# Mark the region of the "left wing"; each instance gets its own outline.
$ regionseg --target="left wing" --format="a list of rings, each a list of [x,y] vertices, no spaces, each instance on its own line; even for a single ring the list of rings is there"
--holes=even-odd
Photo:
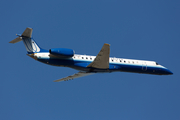
[[[67,80],[72,80],[76,78],[82,77],[93,74],[95,73],[85,72],[78,72],[78,73],[68,76],[67,77],[56,80],[54,82],[66,81]]]
[[[108,69],[109,67],[109,59],[110,49],[110,45],[106,43],[105,43],[100,51],[93,62],[88,65],[87,67],[90,67],[104,69]]]

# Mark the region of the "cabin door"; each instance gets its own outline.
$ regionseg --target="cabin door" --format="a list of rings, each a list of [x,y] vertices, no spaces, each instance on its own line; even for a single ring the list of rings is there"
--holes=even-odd
[[[147,65],[144,61],[142,64],[142,70],[145,71],[147,70]]]

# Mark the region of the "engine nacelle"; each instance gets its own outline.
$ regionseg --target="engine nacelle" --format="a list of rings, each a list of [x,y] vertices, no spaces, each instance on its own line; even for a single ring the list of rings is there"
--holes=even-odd
[[[74,50],[65,48],[52,48],[54,49],[50,49],[49,52],[50,54],[61,57],[73,57],[74,55]]]

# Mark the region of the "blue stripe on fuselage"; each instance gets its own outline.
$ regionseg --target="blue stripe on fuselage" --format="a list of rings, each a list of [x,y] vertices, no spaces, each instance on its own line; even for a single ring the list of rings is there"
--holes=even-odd
[[[89,71],[91,70],[93,72],[113,72],[117,71],[128,72],[142,73],[151,74],[157,74],[159,75],[170,74],[170,71],[168,69],[158,66],[146,66],[145,65],[144,70],[142,65],[133,64],[121,63],[109,63],[109,67],[108,71],[107,69],[88,68],[85,66],[87,66],[93,61],[85,60],[75,60],[71,58],[58,59],[54,58],[45,58],[47,59],[38,58],[38,61],[48,64],[56,66],[63,66],[73,68],[78,70]]]

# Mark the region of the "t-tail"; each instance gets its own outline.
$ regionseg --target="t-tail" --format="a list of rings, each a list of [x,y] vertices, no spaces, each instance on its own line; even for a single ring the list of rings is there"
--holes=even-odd
[[[16,34],[18,37],[15,39],[9,42],[10,43],[16,43],[22,41],[23,41],[23,42],[28,53],[29,54],[40,52],[42,50],[35,42],[32,38],[31,39],[33,29],[31,28],[26,28],[24,32],[23,31],[22,35]]]

